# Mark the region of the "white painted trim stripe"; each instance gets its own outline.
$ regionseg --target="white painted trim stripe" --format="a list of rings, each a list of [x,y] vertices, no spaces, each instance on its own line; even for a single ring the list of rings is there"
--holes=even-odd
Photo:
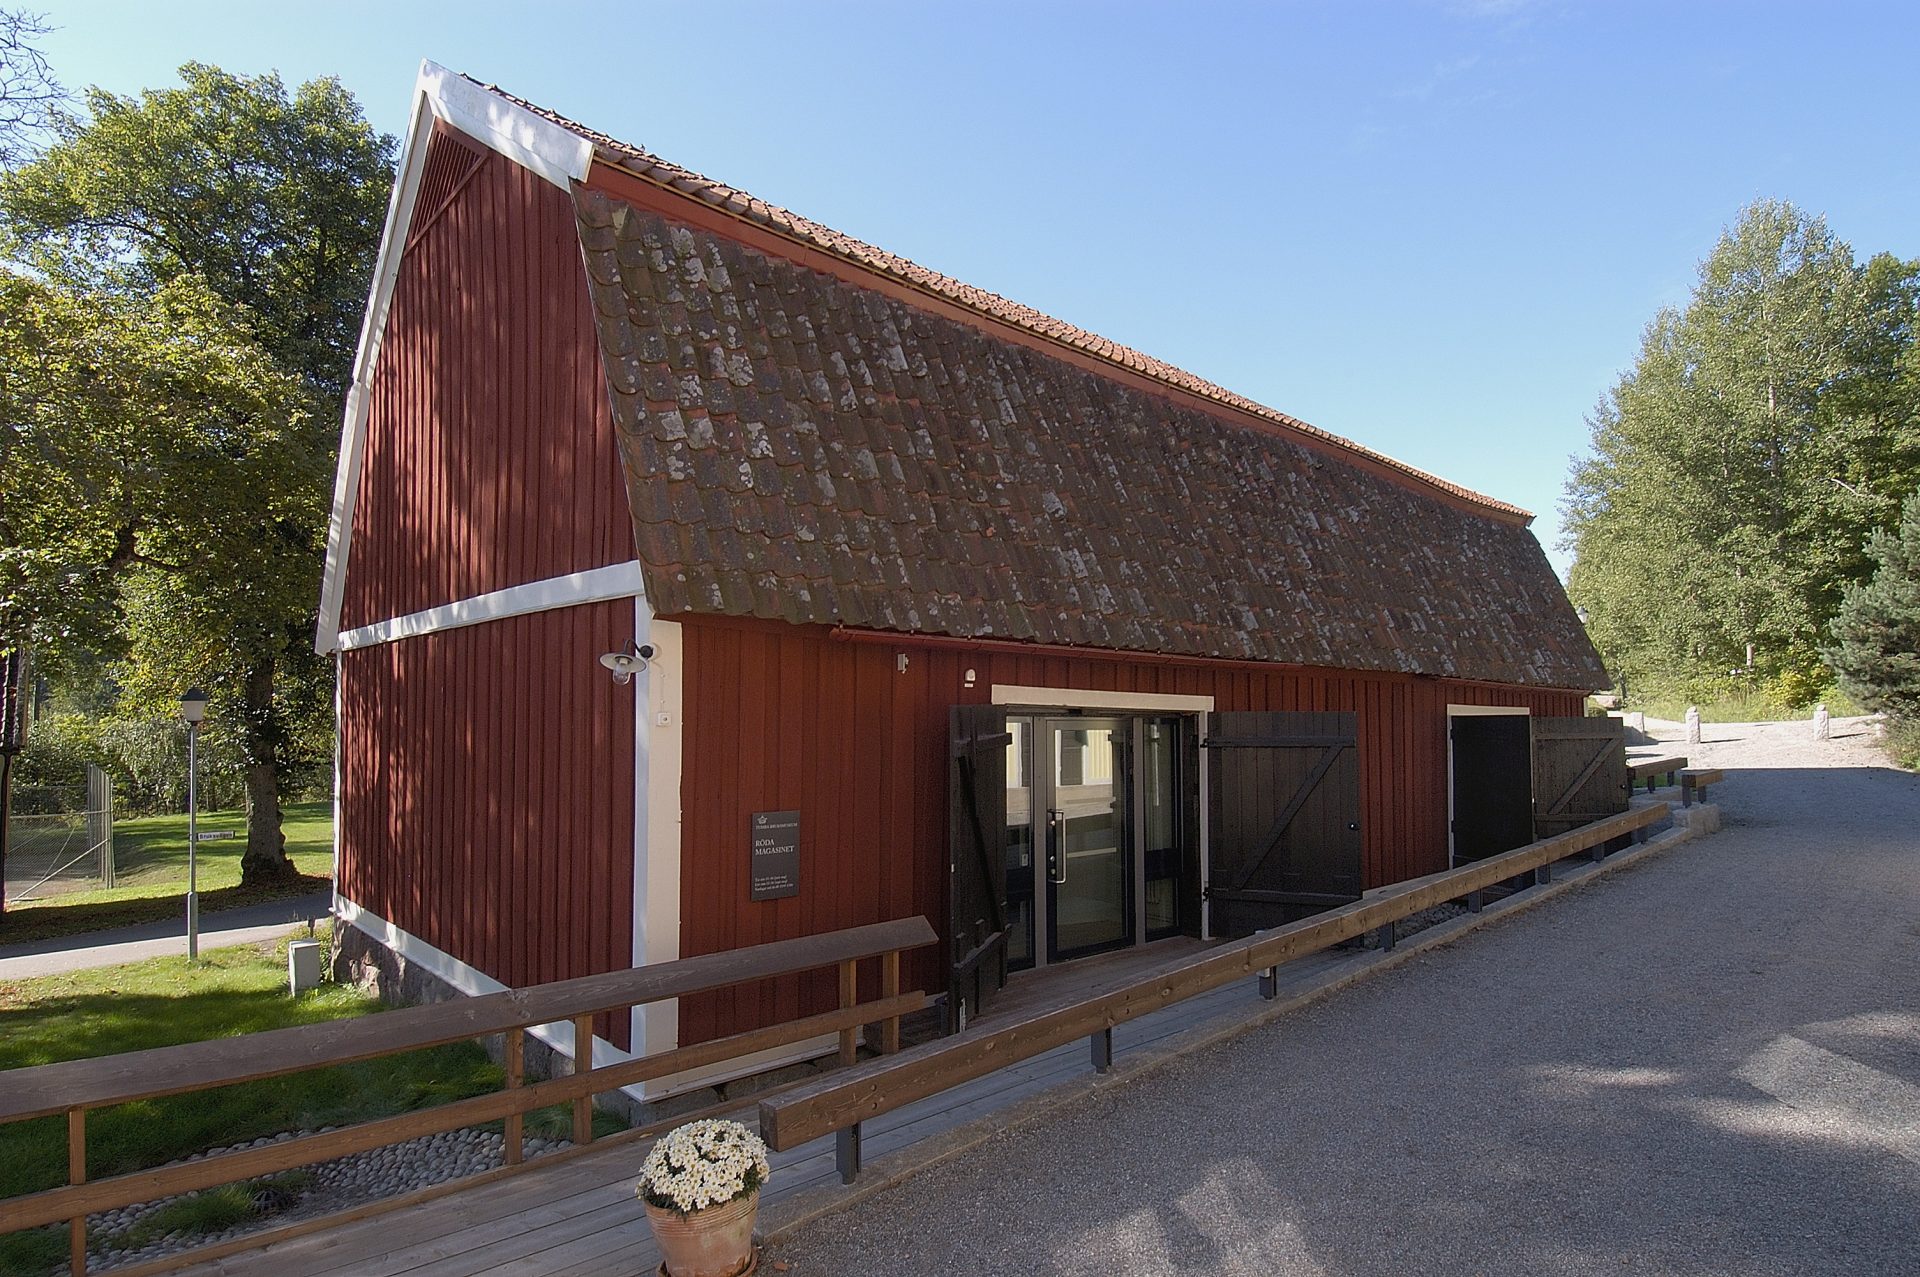
[[[991,688],[991,704],[998,705],[1069,708],[1187,712],[1206,712],[1214,710],[1213,696],[1105,691],[994,684]]]
[[[338,637],[338,649],[346,651],[500,619],[619,598],[641,598],[644,594],[644,581],[638,561],[629,561],[515,586],[398,617],[345,632]]]
[[[591,141],[430,61],[423,61],[416,83],[411,118],[390,203],[345,404],[315,643],[320,655],[334,651],[339,637],[339,621],[364,449],[369,394],[423,172],[434,119],[438,118],[563,189],[585,178],[594,159]]]
[[[507,991],[509,987],[342,896],[336,895],[334,913],[340,921],[355,927],[397,955],[427,971],[468,996],[480,996]],[[528,1031],[570,1060],[575,1058],[574,1036],[571,1022],[557,1022],[535,1026]],[[596,1067],[636,1058],[595,1035],[592,1041],[592,1064]],[[639,1099],[637,1088],[624,1088]]]
[[[506,991],[509,987],[342,896],[336,896],[334,912],[340,922],[353,926],[404,959],[427,971],[469,997]],[[819,1058],[837,1048],[837,1037],[831,1034],[620,1089],[631,1098],[644,1103],[806,1060]],[[570,1060],[575,1058],[572,1023],[556,1022],[531,1027],[528,1032]],[[601,1067],[638,1058],[634,1053],[624,1052],[596,1035],[592,1041],[592,1066]]]

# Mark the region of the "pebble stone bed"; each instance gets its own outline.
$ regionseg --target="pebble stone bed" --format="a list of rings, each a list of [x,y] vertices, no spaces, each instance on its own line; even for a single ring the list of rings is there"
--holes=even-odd
[[[341,1211],[374,1199],[421,1189],[454,1178],[492,1169],[502,1164],[503,1135],[472,1128],[432,1135],[306,1167],[313,1182],[301,1192],[282,1201],[271,1176],[240,1183],[261,1187],[255,1199],[261,1214],[230,1229],[212,1234],[169,1233],[135,1249],[115,1244],[134,1225],[181,1197],[166,1198],[88,1216],[91,1267],[103,1269],[145,1262],[302,1219]],[[177,1165],[335,1130],[328,1126],[315,1131],[292,1132],[211,1150],[170,1164]],[[571,1147],[571,1141],[527,1138],[523,1147],[528,1159]],[[54,1273],[67,1271],[63,1263]]]

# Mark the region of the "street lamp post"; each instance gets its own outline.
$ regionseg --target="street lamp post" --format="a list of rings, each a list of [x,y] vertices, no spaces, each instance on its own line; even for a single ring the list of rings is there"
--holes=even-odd
[[[189,760],[188,794],[189,836],[189,881],[187,895],[187,924],[188,956],[191,963],[198,959],[197,843],[197,734],[205,715],[208,698],[204,692],[194,686],[181,697],[180,714],[186,724]]]

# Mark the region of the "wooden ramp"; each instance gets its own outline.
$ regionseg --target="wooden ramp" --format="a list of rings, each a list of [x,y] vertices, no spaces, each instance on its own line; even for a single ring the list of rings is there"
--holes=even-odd
[[[523,1277],[636,1277],[654,1272],[659,1262],[633,1183],[647,1144],[613,1138],[557,1162],[413,1206],[177,1270],[193,1277],[457,1277],[495,1273]],[[1085,1048],[1077,1043],[1028,1059],[867,1123],[866,1154],[874,1158],[946,1133],[1088,1073]],[[1138,979],[1203,947],[1200,941],[1167,942],[1016,980],[1009,985],[1007,1015],[1085,997],[1091,985]],[[1246,1015],[1264,1006],[1254,986],[1245,983],[1189,1000],[1115,1030],[1118,1049],[1146,1049],[1220,1015]],[[773,1157],[768,1203],[839,1183],[834,1141],[827,1136]],[[1291,963],[1283,974],[1283,988],[1310,989],[1335,969],[1366,955],[1337,949]],[[756,1097],[744,1100],[735,1116],[751,1125]],[[991,1014],[981,1020],[983,1030],[998,1018]]]
[[[852,1179],[862,1155],[874,1159],[928,1141],[929,1154],[972,1140],[990,1138],[1022,1103],[1047,1090],[1069,1096],[1090,1074],[1084,1013],[1098,1012],[1093,1068],[1121,1053],[1143,1057],[1181,1037],[1188,1044],[1231,1031],[1397,958],[1391,951],[1337,946],[1383,927],[1389,945],[1394,923],[1465,891],[1473,901],[1491,884],[1527,870],[1543,885],[1557,861],[1592,852],[1563,882],[1606,871],[1599,854],[1610,841],[1641,834],[1668,810],[1655,804],[1458,869],[1387,888],[1345,908],[1217,947],[1177,941],[1014,981],[1000,1015],[982,1015],[977,1029],[784,1088],[758,1106],[762,1128],[775,1148],[763,1219],[793,1219],[846,1200],[834,1186]],[[342,1220],[311,1233],[167,1270],[205,1276],[462,1277],[481,1273],[542,1277],[641,1277],[659,1265],[633,1184],[645,1145],[635,1133],[557,1155],[552,1160],[361,1219]],[[843,1089],[872,1093],[852,1115],[855,1130],[808,1115]],[[934,1086],[915,1084],[911,1075],[942,1054],[963,1060]],[[1480,920],[1460,917],[1414,945],[1442,942]],[[1041,1036],[1033,1027],[1063,1017],[1074,1032]],[[1487,910],[1488,915],[1527,902],[1524,892]],[[755,1096],[735,1112],[750,1121]],[[875,1079],[903,1078],[889,1093]],[[1240,976],[1199,981],[1216,970]],[[1241,978],[1272,967],[1272,977]]]

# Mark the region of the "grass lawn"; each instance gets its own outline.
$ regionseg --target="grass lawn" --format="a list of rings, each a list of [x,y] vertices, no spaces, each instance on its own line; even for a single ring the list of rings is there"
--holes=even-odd
[[[380,1002],[353,988],[329,984],[296,999],[286,994],[286,943],[209,951],[197,967],[175,957],[30,980],[0,981],[0,1070],[378,1013]],[[152,1167],[205,1149],[296,1129],[345,1124],[497,1090],[503,1074],[476,1043],[461,1044],[89,1112],[87,1173],[91,1179]],[[0,1197],[43,1190],[66,1182],[65,1120],[57,1117],[0,1125]],[[65,1227],[0,1236],[0,1273],[43,1271],[65,1256]],[[529,1132],[564,1135],[570,1128],[564,1107],[529,1116]],[[222,1217],[215,1200],[198,1207],[211,1218]],[[596,1124],[618,1129],[618,1120],[599,1113]]]
[[[115,821],[116,888],[66,892],[42,900],[8,901],[6,914],[0,917],[0,944],[20,943],[170,918],[183,914],[187,877],[187,820],[182,814]],[[202,915],[218,910],[303,895],[327,886],[332,854],[332,814],[329,802],[290,804],[284,809],[283,827],[290,856],[302,877],[255,890],[240,888],[240,860],[244,845],[245,816],[240,810],[200,814],[200,832],[233,831],[235,837],[200,844],[197,873]]]

